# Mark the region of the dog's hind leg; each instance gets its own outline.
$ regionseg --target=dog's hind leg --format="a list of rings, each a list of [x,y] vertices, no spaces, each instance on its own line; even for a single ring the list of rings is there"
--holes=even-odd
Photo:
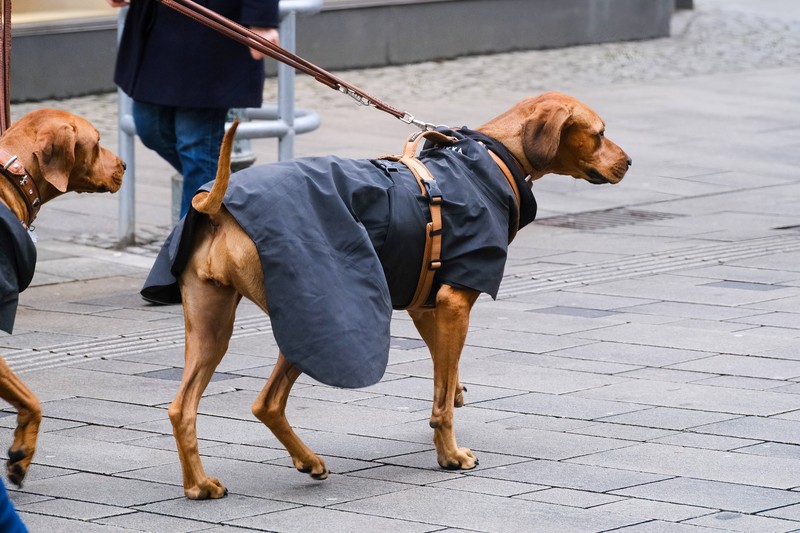
[[[411,312],[414,323],[422,326],[421,334],[426,341],[431,340],[429,345],[434,363],[434,396],[430,424],[434,431],[434,442],[437,452],[437,461],[445,469],[472,469],[479,462],[470,449],[458,447],[454,429],[454,410],[458,385],[458,369],[460,357],[466,338],[471,308],[478,296],[478,292],[453,288],[444,284],[439,290],[436,297],[436,307],[431,316],[425,317],[425,312]],[[426,318],[434,325],[424,322]]]
[[[328,477],[329,471],[323,460],[312,451],[295,433],[285,416],[285,410],[291,388],[301,373],[299,369],[287,361],[283,355],[279,354],[277,362],[267,383],[252,406],[252,413],[265,424],[285,447],[290,454],[295,468],[301,472],[308,473],[313,479],[322,480]]]
[[[322,480],[328,477],[329,472],[323,460],[318,456],[297,436],[285,416],[285,410],[291,388],[301,373],[299,369],[287,361],[283,355],[279,354],[277,362],[267,383],[252,406],[252,413],[267,426],[284,446],[290,454],[294,465],[300,472],[307,473],[314,479]]]
[[[201,279],[193,273],[197,270],[190,264],[181,280],[186,330],[185,363],[181,384],[168,412],[172,423],[182,469],[185,495],[191,499],[221,498],[227,494],[227,490],[218,479],[208,477],[203,468],[199,453],[196,426],[197,412],[200,400],[217,366],[226,352],[233,327],[236,308],[241,298],[238,292],[230,286],[220,285],[211,280]]]
[[[7,467],[9,479],[17,485],[21,487],[35,451],[39,427],[42,416],[40,401],[13,372],[2,358],[0,358],[0,396],[17,410],[17,426],[14,432],[13,444],[9,449]]]

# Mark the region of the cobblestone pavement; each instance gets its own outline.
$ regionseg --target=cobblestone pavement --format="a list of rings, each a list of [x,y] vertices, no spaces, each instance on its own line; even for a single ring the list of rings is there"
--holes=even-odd
[[[466,405],[455,413],[459,444],[475,450],[481,465],[469,472],[438,469],[428,421],[432,386],[430,360],[409,319],[399,312],[393,319],[390,364],[383,382],[361,390],[336,390],[302,378],[289,401],[288,418],[334,473],[321,484],[295,471],[282,447],[249,412],[276,356],[269,323],[249,302],[241,305],[231,345],[201,404],[198,429],[205,468],[231,490],[224,500],[194,503],[183,498],[179,466],[166,411],[181,376],[183,324],[180,308],[146,306],[137,295],[157,247],[170,225],[169,167],[140,145],[136,154],[137,247],[115,251],[117,200],[109,195],[64,196],[46,205],[37,223],[39,259],[34,283],[22,296],[15,335],[0,337],[1,353],[43,401],[44,418],[38,451],[25,486],[9,493],[32,532],[317,532],[627,532],[800,532],[800,92],[800,6],[788,0],[696,0],[697,9],[675,15],[673,38],[517,53],[340,73],[345,79],[428,121],[477,125],[526,95],[553,89],[577,95],[605,117],[608,134],[632,155],[635,164],[621,185],[605,188],[550,175],[535,183],[540,219],[514,239],[499,299],[480,298],[475,307],[459,376],[467,386]],[[334,153],[362,157],[397,151],[409,128],[305,78],[298,78],[298,104],[321,112],[322,127],[297,139],[297,155]],[[116,143],[116,94],[14,105],[14,116],[47,105],[68,108],[93,120],[111,147]],[[253,146],[260,163],[275,160],[275,141],[259,140]],[[8,408],[0,420],[7,443],[16,418]]]

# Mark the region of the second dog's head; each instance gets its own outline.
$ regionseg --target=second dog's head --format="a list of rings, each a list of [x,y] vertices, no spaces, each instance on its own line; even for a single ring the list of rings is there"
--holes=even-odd
[[[84,192],[116,192],[121,186],[125,165],[115,154],[100,145],[100,136],[96,128],[84,118],[63,110],[49,109],[39,109],[23,116],[8,129],[3,136],[3,143],[24,161],[25,167],[39,187],[44,202],[67,191]]]
[[[568,175],[596,184],[617,183],[623,178],[632,162],[629,156],[618,146],[605,136],[605,125],[602,119],[590,108],[575,98],[556,92],[549,92],[522,101],[505,113],[482,126],[477,130],[498,140],[510,150],[533,181],[549,173]]]

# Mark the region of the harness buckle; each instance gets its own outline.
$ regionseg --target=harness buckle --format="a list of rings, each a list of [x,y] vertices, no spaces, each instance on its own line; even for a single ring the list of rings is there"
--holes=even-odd
[[[442,193],[437,184],[435,180],[421,179],[421,182],[425,188],[428,196],[429,203],[432,205],[441,205],[443,202],[443,197]]]

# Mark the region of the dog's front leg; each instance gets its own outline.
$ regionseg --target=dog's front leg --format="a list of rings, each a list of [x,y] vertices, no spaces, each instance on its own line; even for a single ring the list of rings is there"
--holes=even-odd
[[[458,369],[460,357],[466,338],[470,311],[479,294],[478,292],[453,288],[444,284],[436,295],[436,309],[431,312],[411,311],[411,316],[431,352],[434,366],[434,396],[430,424],[434,431],[434,441],[437,452],[437,460],[444,469],[472,469],[478,462],[469,448],[458,448],[454,430],[454,409],[457,403],[456,396],[461,392]]]
[[[266,385],[253,404],[251,409],[254,415],[265,424],[285,447],[290,454],[295,467],[299,472],[308,473],[313,479],[322,480],[328,477],[329,471],[322,459],[314,453],[294,432],[285,415],[285,410],[291,388],[301,373],[299,369],[287,361],[280,352],[277,362]]]
[[[35,452],[40,422],[42,417],[41,406],[38,399],[13,372],[2,358],[0,358],[0,396],[18,410],[17,425],[15,430],[13,444],[9,449],[7,467],[9,479],[17,485],[21,486]]]

